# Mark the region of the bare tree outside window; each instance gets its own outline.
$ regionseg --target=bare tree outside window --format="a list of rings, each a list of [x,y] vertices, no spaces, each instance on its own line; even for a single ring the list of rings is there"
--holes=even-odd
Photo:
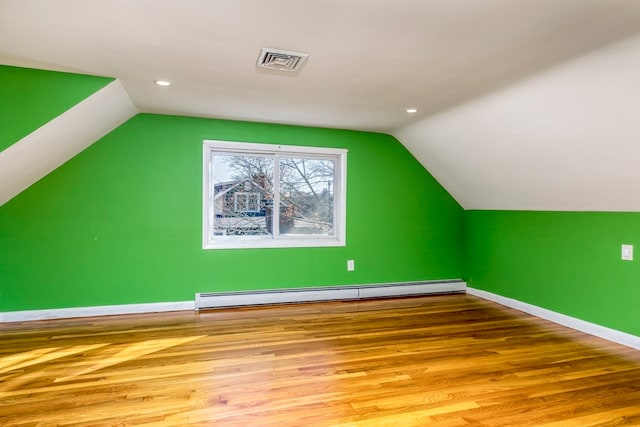
[[[333,195],[335,162],[331,160],[296,158],[280,159],[280,199],[285,211],[281,207],[281,223],[280,232],[284,234],[310,234],[331,235],[333,231]]]

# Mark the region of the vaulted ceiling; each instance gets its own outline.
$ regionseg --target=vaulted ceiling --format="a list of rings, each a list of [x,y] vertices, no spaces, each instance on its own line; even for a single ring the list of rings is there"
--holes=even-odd
[[[634,112],[640,111],[639,83],[640,67],[640,2],[629,0],[309,0],[0,0],[0,64],[116,77],[137,109],[145,112],[297,124],[389,132],[396,136],[466,208],[488,209],[615,210],[640,210],[640,200],[633,201],[634,187],[640,183],[640,172],[636,172],[640,131]],[[308,59],[299,73],[284,73],[258,69],[255,64],[262,46],[309,53]],[[174,82],[169,88],[154,85],[157,78]],[[408,107],[417,108],[417,114],[406,113]]]

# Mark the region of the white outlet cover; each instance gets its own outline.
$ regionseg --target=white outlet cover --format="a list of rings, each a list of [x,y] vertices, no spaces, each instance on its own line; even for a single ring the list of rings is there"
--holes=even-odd
[[[621,259],[630,261],[633,260],[633,245],[622,244],[621,249]]]

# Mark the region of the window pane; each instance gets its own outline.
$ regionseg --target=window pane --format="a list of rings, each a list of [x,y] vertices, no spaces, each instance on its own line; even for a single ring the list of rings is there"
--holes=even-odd
[[[335,160],[308,158],[281,158],[279,163],[280,167],[279,181],[280,187],[280,234],[287,235],[315,235],[334,236],[334,229],[333,196],[334,192]]]
[[[274,162],[272,157],[218,153],[213,152],[212,158],[213,210],[213,222],[212,233],[214,238],[225,236],[268,236],[272,234],[271,214],[273,194],[273,170]]]

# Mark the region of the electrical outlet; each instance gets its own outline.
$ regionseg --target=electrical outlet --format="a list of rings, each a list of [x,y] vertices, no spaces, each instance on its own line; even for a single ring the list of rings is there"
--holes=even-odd
[[[355,265],[354,260],[348,260],[347,263],[347,271],[354,271],[355,269]]]
[[[621,249],[621,259],[624,260],[632,261],[633,259],[633,245],[630,245],[622,244]]]

